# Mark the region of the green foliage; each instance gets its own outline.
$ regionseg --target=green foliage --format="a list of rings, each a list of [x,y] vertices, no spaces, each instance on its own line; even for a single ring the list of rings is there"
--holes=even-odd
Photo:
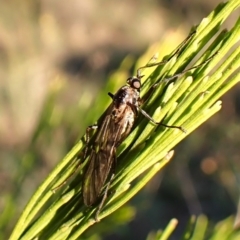
[[[221,4],[206,18],[197,26],[195,35],[178,56],[174,57],[165,65],[144,70],[142,97],[146,96],[154,83],[160,81],[161,83],[149,100],[143,105],[143,109],[147,111],[156,121],[162,121],[166,124],[182,126],[187,130],[187,134],[175,129],[166,129],[160,126],[155,126],[140,115],[134,129],[118,150],[118,166],[116,175],[111,185],[112,193],[100,214],[99,219],[104,218],[117,210],[136,194],[148,181],[168,163],[173,154],[172,148],[200,125],[221,109],[221,102],[217,100],[239,81],[240,75],[238,70],[240,62],[240,48],[236,47],[224,62],[222,62],[233,46],[239,41],[240,29],[240,18],[232,29],[219,32],[221,26],[229,15],[240,6],[239,1],[232,0]],[[66,180],[71,174],[78,164],[77,156],[85,144],[82,138],[59,164],[39,188],[28,203],[10,238],[12,240],[22,239],[27,240],[35,238],[42,239],[78,239],[91,225],[95,224],[94,216],[96,209],[90,209],[82,205],[81,192],[81,174],[86,164],[83,164],[71,183],[61,188],[55,193],[51,190]],[[126,78],[125,69],[131,67],[125,61],[120,70],[110,78],[105,91],[100,97],[97,109],[93,107],[94,114],[101,114],[110,101],[106,95],[107,91],[115,92],[123,83]],[[173,82],[163,81],[165,79],[184,70],[195,58],[199,54],[198,60],[193,62],[195,66],[201,63],[216,53],[212,60],[202,66],[183,75]],[[197,229],[205,229],[204,218],[199,218],[192,236],[196,237],[202,232]],[[167,239],[171,232],[171,227],[169,232],[162,234],[162,238],[155,239]],[[213,40],[210,46],[203,51],[209,40]],[[134,215],[134,211],[131,212],[125,219],[130,219]],[[39,123],[39,129],[48,125]],[[50,100],[46,111],[52,107]],[[145,56],[145,60],[140,60],[147,62],[150,56]],[[133,181],[141,175],[137,182]],[[136,68],[140,67],[136,63]]]
[[[234,221],[233,217],[230,217],[218,223],[214,226],[209,221],[206,216],[202,215],[201,215],[196,218],[194,215],[190,220],[189,223],[181,239],[184,240],[205,240],[203,239],[215,240],[219,239],[224,240],[235,240],[239,239],[240,235],[239,231],[235,229],[234,231],[233,227]],[[164,231],[159,230],[156,232],[152,232],[148,235],[147,240],[164,240],[171,239],[171,236],[174,230],[176,229],[178,222],[176,219],[172,219],[167,226]]]

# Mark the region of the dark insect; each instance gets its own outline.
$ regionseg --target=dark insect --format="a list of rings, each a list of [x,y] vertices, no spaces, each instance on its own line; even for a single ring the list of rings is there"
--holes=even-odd
[[[141,110],[142,101],[140,97],[141,81],[141,69],[164,64],[170,60],[173,56],[177,54],[186,43],[191,38],[193,34],[191,34],[170,58],[166,61],[150,64],[140,68],[137,72],[137,76],[129,77],[126,82],[127,84],[118,90],[115,94],[109,93],[107,94],[112,98],[112,102],[106,111],[104,115],[100,120],[97,125],[90,126],[87,130],[87,145],[85,150],[84,159],[89,155],[88,164],[83,176],[82,191],[84,204],[87,206],[92,206],[99,200],[105,183],[109,178],[109,181],[105,189],[103,196],[96,213],[95,219],[98,220],[98,215],[106,199],[109,186],[114,174],[115,167],[117,162],[116,155],[116,149],[130,133],[136,118],[139,112],[141,113],[154,124],[161,125],[168,128],[177,128],[184,132],[186,131],[180,126],[170,126],[157,122],[147,113],[142,108]],[[199,67],[209,61],[213,56],[202,63],[164,80],[165,81],[169,81],[174,79],[193,69]],[[90,142],[89,141],[89,129],[97,129]],[[152,89],[158,86],[162,82],[153,85]]]
[[[169,126],[155,121],[140,107],[142,103],[140,98],[141,80],[140,70],[138,71],[138,75],[127,79],[127,85],[119,89],[115,95],[109,93],[109,95],[113,100],[107,111],[102,121],[97,125],[89,126],[88,131],[92,128],[97,129],[95,134],[91,140],[91,144],[87,145],[87,155],[89,156],[88,165],[83,177],[82,191],[84,204],[87,206],[91,206],[97,202],[100,196],[101,191],[105,183],[109,176],[112,178],[116,164],[116,149],[130,133],[138,113],[140,112],[153,123],[162,125],[171,128],[177,128],[183,131],[182,127],[174,126]],[[98,209],[99,210],[96,215],[96,219],[99,212],[106,197],[106,195],[104,195],[103,199]],[[107,194],[107,190],[105,190],[105,194]]]
[[[137,76],[129,77],[126,82],[127,84],[118,90],[115,94],[109,93],[108,94],[112,99],[112,103],[105,112],[96,125],[89,126],[86,133],[87,143],[81,158],[81,162],[86,160],[88,158],[87,166],[83,175],[82,191],[83,201],[86,206],[92,206],[98,202],[100,202],[95,217],[96,221],[98,221],[98,216],[107,196],[108,191],[111,181],[113,178],[117,160],[116,157],[116,149],[130,133],[139,112],[142,114],[154,124],[170,128],[177,128],[184,132],[185,130],[180,126],[169,126],[159,122],[156,122],[148,113],[141,109],[142,101],[140,97],[141,81],[142,76],[141,71],[142,69],[165,64],[174,56],[180,52],[185,45],[192,37],[196,33],[194,32],[182,43],[168,60],[156,63],[149,64],[137,70]],[[200,64],[195,66],[164,80],[162,81],[171,81],[191,70],[199,67],[209,61],[214,56],[212,56]],[[95,132],[91,138],[89,136],[89,131],[95,128]],[[161,81],[152,86],[151,90],[155,90],[153,89],[163,82]],[[107,182],[103,195],[101,197],[103,188],[106,182]]]

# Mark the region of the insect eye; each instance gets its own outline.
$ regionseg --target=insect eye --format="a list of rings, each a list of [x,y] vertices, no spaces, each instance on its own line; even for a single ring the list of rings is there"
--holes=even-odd
[[[139,78],[134,76],[135,77],[131,77],[127,79],[127,82],[132,88],[139,89],[141,88],[141,82]]]
[[[141,87],[141,83],[139,79],[133,79],[131,85],[132,87],[136,89],[140,89]]]

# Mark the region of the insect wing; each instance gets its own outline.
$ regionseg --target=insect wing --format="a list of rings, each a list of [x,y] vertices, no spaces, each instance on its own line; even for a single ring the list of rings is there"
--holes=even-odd
[[[83,198],[85,206],[90,206],[94,204],[97,200],[106,181],[109,175],[113,168],[113,164],[116,158],[116,142],[119,137],[119,133],[121,132],[121,126],[115,123],[114,119],[108,113],[103,121],[98,132],[96,134],[96,138],[91,147],[89,160],[89,164],[86,171],[84,175],[83,184]]]

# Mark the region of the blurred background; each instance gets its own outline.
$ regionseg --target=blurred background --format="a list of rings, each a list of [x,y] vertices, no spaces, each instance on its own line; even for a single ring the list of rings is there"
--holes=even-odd
[[[37,187],[84,133],[87,126],[97,119],[102,110],[91,112],[93,105],[99,93],[104,87],[109,74],[116,70],[127,55],[136,60],[151,45],[157,42],[165,41],[164,49],[158,49],[162,55],[168,54],[187,36],[192,26],[197,24],[213,10],[221,1],[217,0],[173,0],[145,1],[141,0],[103,1],[81,1],[77,0],[61,1],[19,1],[0,1],[0,197],[0,239],[7,239],[22,211]],[[165,227],[171,218],[177,218],[180,222],[175,235],[177,240],[192,214],[198,215],[204,212],[213,224],[236,213],[239,199],[240,137],[240,89],[238,85],[223,97],[223,110],[188,137],[175,148],[175,157],[165,169],[163,174],[159,174],[126,206],[128,213],[123,220],[111,225],[102,223],[101,238],[107,239],[145,239],[149,232]],[[239,11],[227,20],[225,27],[231,27],[239,15]]]

